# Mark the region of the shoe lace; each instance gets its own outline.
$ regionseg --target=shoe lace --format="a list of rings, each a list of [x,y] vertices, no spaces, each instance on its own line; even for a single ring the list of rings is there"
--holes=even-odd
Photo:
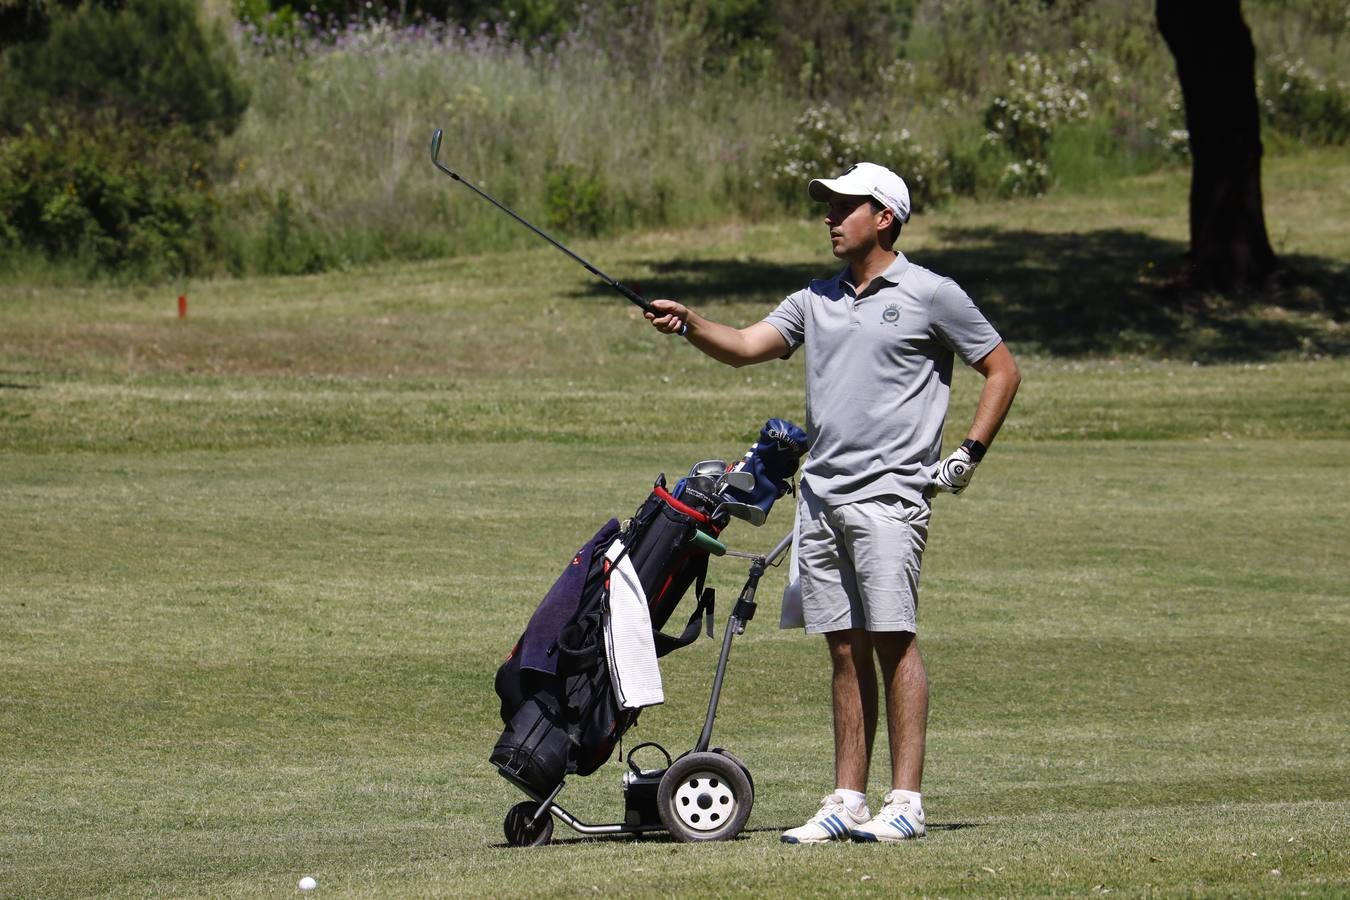
[[[917,812],[913,807],[910,800],[905,798],[896,798],[892,800],[888,796],[887,800],[877,815],[882,818],[889,819],[902,814],[907,814],[913,819],[917,818]]]
[[[820,810],[809,820],[813,823],[817,823],[833,814],[846,811],[846,805],[842,797],[836,794],[831,794],[822,799]]]

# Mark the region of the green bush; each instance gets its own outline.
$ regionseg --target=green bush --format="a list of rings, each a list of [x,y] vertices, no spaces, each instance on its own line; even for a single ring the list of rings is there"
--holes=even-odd
[[[87,2],[71,11],[54,16],[47,39],[8,47],[0,58],[0,131],[14,133],[25,124],[43,122],[54,109],[71,116],[131,122],[148,127],[188,126],[214,134],[228,134],[237,127],[249,100],[239,75],[237,61],[222,26],[206,27],[199,21],[196,5],[188,0],[128,0],[114,8]]]
[[[1048,190],[1052,181],[1050,167],[1038,158],[1028,158],[1023,160],[1008,163],[1004,168],[998,183],[998,191],[1005,196],[1040,196]]]
[[[260,271],[272,274],[293,275],[314,273],[333,267],[338,256],[330,250],[314,218],[298,208],[287,191],[280,189],[269,205],[267,221],[261,248],[257,255]]]
[[[567,233],[590,236],[600,235],[609,224],[610,215],[607,203],[608,189],[602,176],[597,172],[585,173],[575,165],[564,165],[550,172],[546,180],[546,221],[551,228]]]
[[[211,147],[183,125],[156,133],[125,124],[117,126],[27,128],[23,133],[0,140],[0,244],[9,256],[18,251],[35,252],[49,260],[75,259],[87,266],[156,280],[208,268],[214,256],[213,225],[217,204],[207,172]]]
[[[30,252],[50,260],[75,259],[85,265],[144,278],[162,278],[210,269],[218,261],[215,222],[218,205],[213,189],[214,141],[237,128],[248,102],[235,55],[222,28],[202,27],[195,5],[185,0],[128,0],[125,4],[101,5],[85,2],[68,12],[55,7],[44,37],[5,47],[0,58],[0,238],[7,255]]]
[[[1277,58],[1266,70],[1260,85],[1261,106],[1267,123],[1290,137],[1317,144],[1340,145],[1350,139],[1350,90],[1345,83],[1321,77],[1300,60]]]

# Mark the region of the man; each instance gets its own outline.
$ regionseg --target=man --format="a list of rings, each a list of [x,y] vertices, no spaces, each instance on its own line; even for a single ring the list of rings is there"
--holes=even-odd
[[[787,843],[822,843],[835,840],[901,841],[926,833],[921,793],[928,704],[928,682],[916,638],[917,590],[934,489],[957,493],[964,489],[1006,416],[1021,380],[1016,361],[993,327],[956,283],[911,263],[893,247],[910,213],[909,191],[900,176],[879,165],[860,162],[838,178],[810,181],[811,198],[828,205],[825,218],[834,255],[848,265],[834,278],[818,280],[789,296],[764,320],[739,329],[711,321],[674,300],[654,300],[653,326],[666,333],[680,333],[703,353],[734,367],[783,358],[805,345],[807,433],[811,443],[800,483],[798,552],[803,613],[807,632],[825,634],[831,660],[836,786],[807,824],[782,834]],[[966,441],[943,460],[940,448],[955,354],[986,378]],[[878,715],[875,659],[879,662],[884,690],[892,785],[877,816],[869,815],[865,792]]]

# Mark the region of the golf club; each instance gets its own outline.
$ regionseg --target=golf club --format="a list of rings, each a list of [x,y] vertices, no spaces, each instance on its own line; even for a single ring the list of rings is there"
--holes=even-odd
[[[753,473],[742,470],[733,470],[724,473],[718,480],[715,492],[720,495],[729,488],[748,494],[754,491],[756,484],[756,479]]]
[[[711,515],[714,522],[724,514],[743,520],[755,527],[763,525],[766,520],[767,514],[762,508],[748,504],[729,500],[725,500],[720,502]]]
[[[581,265],[588,271],[646,312],[658,317],[663,315],[643,297],[631,289],[605,274],[589,262],[488,194],[440,162],[438,157],[444,130],[437,128],[432,136],[431,147],[432,162],[441,172],[470,189]],[[679,332],[682,336],[687,330],[687,324],[681,327]]]
[[[708,459],[696,463],[691,467],[688,473],[689,477],[704,476],[720,476],[727,470],[727,464],[725,460],[717,459]]]

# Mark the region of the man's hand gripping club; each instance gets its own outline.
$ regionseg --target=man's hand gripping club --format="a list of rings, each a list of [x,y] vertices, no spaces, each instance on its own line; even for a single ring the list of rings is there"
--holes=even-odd
[[[688,308],[674,301],[661,299],[653,302],[652,307],[657,311],[658,315],[647,312],[646,317],[658,331],[668,334],[683,334],[687,332],[690,315]]]

